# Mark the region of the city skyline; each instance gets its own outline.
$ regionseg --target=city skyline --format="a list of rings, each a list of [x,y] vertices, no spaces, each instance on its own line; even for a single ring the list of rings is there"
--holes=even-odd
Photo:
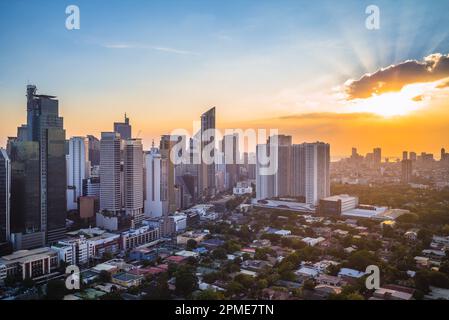
[[[24,99],[22,87],[28,82],[38,85],[41,93],[57,95],[60,102],[60,112],[66,120],[67,137],[93,135],[98,138],[126,113],[148,151],[152,140],[179,128],[191,130],[193,121],[203,112],[213,106],[217,108],[217,128],[278,128],[280,133],[292,135],[294,143],[325,141],[332,145],[331,154],[333,160],[349,155],[353,146],[363,154],[381,146],[384,156],[400,158],[402,150],[426,151],[437,155],[446,142],[443,133],[449,129],[449,115],[447,109],[449,65],[448,21],[443,18],[449,6],[442,2],[429,6],[418,1],[378,2],[381,18],[380,30],[365,29],[365,1],[349,1],[339,6],[327,1],[314,4],[308,2],[286,1],[282,3],[234,1],[209,5],[202,1],[135,2],[132,6],[116,1],[107,4],[102,1],[77,1],[81,14],[81,30],[65,30],[65,4],[16,2],[0,4],[1,13],[8,12],[1,20],[0,27],[14,32],[0,34],[4,48],[0,62],[0,93],[3,97],[0,107],[0,146],[5,146],[7,137],[16,135],[15,125],[26,122],[23,112]],[[26,32],[30,26],[36,34],[30,39]],[[38,15],[41,19],[32,19],[32,14]]]

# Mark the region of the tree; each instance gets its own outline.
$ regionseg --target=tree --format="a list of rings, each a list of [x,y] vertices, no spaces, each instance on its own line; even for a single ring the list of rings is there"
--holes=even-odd
[[[207,289],[203,291],[196,295],[195,299],[200,300],[222,300],[225,298],[223,293],[218,291],[216,291],[209,289]]]
[[[65,295],[67,291],[64,280],[51,280],[47,283],[46,290],[46,298],[49,300],[61,300]]]
[[[194,272],[194,269],[190,266],[186,265],[184,266],[180,266],[176,272],[175,276],[175,280],[176,292],[186,297],[190,295],[197,287],[198,280]]]
[[[168,285],[168,274],[166,273],[162,273],[162,274],[158,276],[157,280],[151,284],[147,291],[147,295],[143,298],[146,300],[168,300],[170,297],[170,293]]]
[[[5,278],[4,283],[6,287],[12,287],[14,286],[16,282],[16,278],[10,275],[9,275]]]
[[[232,281],[228,284],[227,288],[226,293],[227,296],[231,296],[242,293],[245,289],[241,283],[234,281]]]
[[[304,289],[307,290],[314,290],[315,286],[315,284],[313,280],[307,279],[309,280],[304,281],[303,286]]]
[[[29,289],[35,286],[35,281],[29,277],[27,277],[27,279],[26,277],[22,283],[23,287]]]
[[[189,239],[186,244],[186,249],[188,250],[192,250],[196,248],[197,246],[197,242],[193,239]]]
[[[359,270],[365,270],[368,265],[375,265],[377,264],[377,260],[375,255],[370,252],[366,250],[361,250],[359,251],[353,252],[349,258],[348,263],[348,267],[353,268]]]
[[[100,270],[99,276],[98,278],[100,282],[105,283],[110,282],[111,280],[111,274],[108,272],[104,270],[102,270],[101,272]]]
[[[214,250],[213,249],[212,255],[214,259],[216,259],[223,260],[227,258],[227,253],[225,249],[223,248],[218,248]]]

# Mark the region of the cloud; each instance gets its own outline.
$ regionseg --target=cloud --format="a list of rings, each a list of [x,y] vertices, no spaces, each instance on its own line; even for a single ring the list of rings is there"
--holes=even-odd
[[[143,49],[152,50],[170,53],[182,55],[199,55],[198,53],[186,50],[182,50],[174,48],[162,46],[153,46],[141,44],[119,43],[114,43],[110,44],[107,44],[101,45],[105,48],[112,49]]]
[[[405,86],[409,84],[425,82],[431,82],[443,79],[449,76],[449,55],[444,55],[437,53],[425,57],[422,61],[410,60],[383,68],[371,74],[365,74],[358,80],[349,79],[345,84],[345,90],[348,100],[357,99],[364,99],[387,92],[395,92],[399,91]]]
[[[438,89],[443,89],[449,87],[449,78],[447,78],[443,80],[435,87]]]
[[[354,120],[372,118],[380,118],[380,116],[373,113],[366,112],[344,113],[322,112],[317,113],[308,113],[283,116],[278,119],[285,120]]]

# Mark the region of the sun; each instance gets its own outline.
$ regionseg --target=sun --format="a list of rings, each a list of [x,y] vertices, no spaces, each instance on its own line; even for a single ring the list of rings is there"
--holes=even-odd
[[[376,114],[385,117],[402,116],[418,110],[425,106],[428,98],[425,94],[428,88],[428,84],[419,83],[405,86],[400,92],[390,92],[384,93],[365,99],[359,99],[352,102],[349,108],[351,112],[367,112]]]

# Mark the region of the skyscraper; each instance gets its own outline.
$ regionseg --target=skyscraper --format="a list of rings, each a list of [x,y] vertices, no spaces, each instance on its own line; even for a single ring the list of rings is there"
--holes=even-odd
[[[168,211],[168,200],[167,179],[168,181],[167,172],[168,174],[167,168],[168,166],[167,159],[163,159],[158,149],[154,147],[145,154],[146,170],[146,189],[145,212],[145,216],[152,218],[157,218],[166,215]]]
[[[11,165],[10,160],[7,154],[5,149],[0,148],[0,243],[5,242],[10,240],[10,197],[11,189],[10,191],[11,183]]]
[[[291,189],[292,183],[292,178],[291,174],[292,170],[292,160],[291,156],[292,146],[292,137],[285,135],[277,135],[277,171],[274,177],[274,191],[277,196],[288,196],[292,194]],[[269,137],[269,143],[271,144],[272,137]]]
[[[160,142],[160,153],[162,158],[167,160],[167,191],[168,209],[168,213],[173,213],[177,210],[175,192],[175,166],[170,156],[171,151],[173,147],[177,142],[178,137],[167,135],[162,135]]]
[[[76,205],[79,197],[83,195],[83,180],[88,178],[90,174],[90,163],[88,160],[88,139],[85,137],[72,137],[69,141],[69,153],[67,157],[67,186],[68,190],[67,197],[67,207],[72,209],[74,204]]]
[[[100,150],[100,209],[101,211],[105,210],[114,213],[119,213],[121,209],[121,183],[120,174],[121,170],[120,157],[120,151],[121,143],[120,134],[113,132],[103,132],[101,135]]]
[[[100,142],[96,137],[92,135],[87,135],[88,141],[88,159],[90,162],[91,166],[98,166],[100,163]]]
[[[135,224],[141,224],[143,217],[143,148],[141,139],[130,139],[124,141],[124,182],[125,204],[125,208],[126,214],[133,217]]]
[[[239,147],[239,137],[237,133],[230,135],[226,135],[223,137],[221,149],[222,149],[224,160],[225,182],[224,180],[225,189],[230,190],[235,186],[239,179],[239,163],[240,158]]]
[[[132,128],[130,124],[129,119],[125,112],[124,121],[125,122],[115,122],[114,125],[114,132],[119,133],[121,137],[122,140],[126,140],[131,139],[132,135]]]
[[[409,152],[405,151],[403,153],[403,158],[401,162],[401,179],[402,183],[408,183],[411,181],[413,173],[413,161],[410,159],[408,159],[408,153]]]
[[[214,159],[215,155],[215,128],[215,106],[206,112],[201,115],[201,155],[203,150],[211,148],[210,155],[211,158]],[[203,157],[200,165],[199,176],[199,192],[201,196],[210,196],[215,194],[215,160],[211,161],[214,163],[205,163]]]
[[[382,155],[381,154],[381,148],[374,148],[373,151],[373,161],[375,166],[377,166],[381,164]]]
[[[47,242],[51,243],[65,236],[66,210],[66,170],[65,147],[65,131],[63,127],[63,118],[58,115],[59,106],[55,96],[43,95],[36,95],[36,85],[27,85],[27,120],[26,131],[22,125],[21,138],[11,144],[12,176],[12,189],[17,190],[12,193],[11,205],[14,209],[11,219],[14,232],[20,234],[29,234],[41,232]],[[16,248],[27,247],[27,245],[16,244]],[[25,239],[17,235],[16,239]],[[28,204],[21,204],[24,200]]]
[[[291,139],[287,136],[278,136],[278,157],[276,158],[278,162],[278,169],[276,173],[272,175],[261,175],[259,171],[261,166],[258,160],[256,175],[256,191],[257,199],[261,199],[279,196],[293,196],[298,197],[307,204],[317,205],[320,199],[330,196],[330,145],[321,142],[313,143],[305,143],[297,145],[289,145]],[[262,145],[257,145],[257,152],[264,152]],[[272,151],[269,147],[267,151]]]

